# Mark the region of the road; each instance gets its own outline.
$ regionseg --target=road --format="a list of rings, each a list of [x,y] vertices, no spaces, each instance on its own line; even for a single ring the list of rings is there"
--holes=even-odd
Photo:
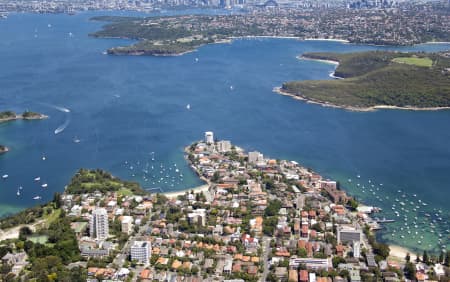
[[[151,220],[148,220],[145,224],[139,227],[139,231],[133,236],[130,236],[128,240],[124,245],[122,249],[118,255],[114,258],[113,263],[119,266],[121,268],[127,259],[130,252],[131,244],[135,241],[136,237],[139,239],[138,237],[142,236],[150,226]]]
[[[269,272],[269,268],[268,257],[271,250],[270,245],[271,238],[264,235],[262,243],[263,252],[263,256],[264,270],[259,281],[263,282],[266,281],[267,276]]]
[[[3,230],[0,229],[0,241],[6,240],[9,239],[16,239],[19,237],[20,229],[23,227],[28,227],[34,232],[36,231],[36,227],[41,224],[45,223],[45,221],[47,220],[43,219],[31,224],[23,224],[9,229]]]

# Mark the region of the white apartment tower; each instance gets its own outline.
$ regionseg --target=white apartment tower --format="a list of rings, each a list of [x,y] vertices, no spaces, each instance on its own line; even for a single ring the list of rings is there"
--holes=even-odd
[[[224,141],[218,141],[217,144],[216,148],[218,152],[223,153],[225,153],[231,151],[231,142],[227,140],[222,140]]]
[[[107,238],[109,234],[108,215],[106,209],[102,208],[96,208],[92,213],[90,220],[90,235],[92,238],[99,239],[105,239]]]
[[[261,152],[253,151],[255,152],[249,152],[248,155],[248,162],[251,163],[255,164],[264,160],[263,154],[259,153]]]
[[[130,235],[133,229],[133,217],[129,216],[123,216],[121,223],[121,226],[122,232],[127,234]]]
[[[131,252],[131,259],[134,260],[138,261],[139,263],[148,264],[150,259],[151,253],[151,242],[147,241],[135,241],[131,247],[130,254]]]
[[[353,257],[358,258],[360,258],[361,254],[361,249],[360,242],[358,241],[353,241]]]
[[[213,132],[209,131],[208,131],[206,132],[205,133],[205,142],[208,144],[213,144],[214,142],[214,136]]]

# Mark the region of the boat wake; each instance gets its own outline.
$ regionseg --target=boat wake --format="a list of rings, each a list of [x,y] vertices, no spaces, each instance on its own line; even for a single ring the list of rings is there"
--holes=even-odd
[[[62,112],[69,113],[70,113],[70,110],[69,109],[64,107],[56,106],[53,105],[53,109],[54,108]]]
[[[65,128],[69,125],[70,121],[70,118],[67,118],[65,122],[57,128],[54,130],[54,134],[58,134],[65,130]]]
[[[38,103],[40,104],[57,110],[64,113],[71,113],[71,110],[65,107],[59,106],[53,104],[43,103]],[[66,128],[69,124],[71,120],[70,119],[70,115],[68,115],[64,123],[55,129],[54,132],[55,135],[60,133],[66,129]]]
[[[70,109],[63,107],[51,104],[45,103],[41,103],[41,104],[55,109],[62,112],[69,113],[71,112]]]

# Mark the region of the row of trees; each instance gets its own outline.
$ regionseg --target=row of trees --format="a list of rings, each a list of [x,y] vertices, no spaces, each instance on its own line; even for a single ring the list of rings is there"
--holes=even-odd
[[[416,258],[416,262],[422,262],[428,265],[433,265],[431,264],[439,263],[443,264],[448,267],[450,267],[450,251],[445,251],[447,252],[441,251],[439,255],[440,256],[433,255],[429,255],[427,251],[425,250],[424,249],[423,254],[421,259],[418,255]],[[408,252],[405,258],[406,262],[410,262],[411,258],[410,254]]]

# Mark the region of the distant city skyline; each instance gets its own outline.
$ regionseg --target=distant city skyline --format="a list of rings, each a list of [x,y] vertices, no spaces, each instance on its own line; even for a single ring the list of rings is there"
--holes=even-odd
[[[35,1],[21,0],[23,1],[9,0],[0,0],[0,12],[9,12],[22,11],[44,13],[74,13],[78,11],[93,10],[130,10],[146,12],[150,12],[160,8],[193,7],[203,7],[233,9],[233,8],[244,9],[249,9],[265,7],[277,7],[306,9],[329,8],[392,8],[404,3],[413,4],[431,2],[449,2],[441,0],[420,0],[412,2],[405,0],[363,0],[359,1],[351,0],[302,0],[298,1],[290,0],[193,0],[138,0],[134,1],[122,0],[104,1],[106,0],[77,0],[73,1],[65,0]]]

